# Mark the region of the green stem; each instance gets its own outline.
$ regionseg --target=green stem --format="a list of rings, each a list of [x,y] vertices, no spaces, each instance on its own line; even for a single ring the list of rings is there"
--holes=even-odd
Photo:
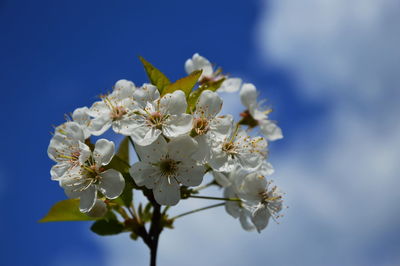
[[[216,184],[214,180],[212,181],[211,182],[193,189],[195,191],[199,191],[209,187],[215,184]]]
[[[242,201],[238,198],[222,198],[218,197],[204,196],[191,195],[188,197],[195,198],[203,199],[216,200],[233,201]]]
[[[183,213],[171,218],[171,220],[174,220],[181,217],[194,213],[209,209],[225,205],[225,203],[219,203],[217,204],[216,204],[208,206],[201,208],[195,209],[191,211]]]

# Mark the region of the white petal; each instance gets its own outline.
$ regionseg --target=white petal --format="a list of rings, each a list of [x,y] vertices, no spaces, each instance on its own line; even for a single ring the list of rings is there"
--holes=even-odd
[[[114,121],[112,124],[112,125],[114,132],[127,136],[131,135],[136,129],[138,127],[137,122],[132,119],[134,118],[128,118],[130,117],[126,118],[123,118],[119,120]]]
[[[210,159],[211,146],[209,138],[210,136],[210,134],[206,134],[204,135],[199,135],[195,137],[194,138],[198,144],[198,147],[195,153],[193,153],[192,158],[199,162],[203,163],[207,163]]]
[[[135,89],[135,86],[133,82],[125,79],[120,79],[122,80],[119,80],[115,83],[114,88],[113,95],[120,99],[131,97]]]
[[[234,126],[233,123],[233,117],[230,115],[225,115],[227,116],[222,116],[214,118],[211,123],[210,125],[210,129],[211,139],[213,139],[218,135],[221,137],[227,135],[232,131]]]
[[[171,140],[167,145],[168,145],[168,153],[170,158],[175,160],[178,161],[185,161],[190,160],[192,154],[197,150],[198,146],[197,142],[192,138],[189,136],[182,136]]]
[[[221,172],[216,171],[212,171],[212,174],[216,182],[223,187],[227,187],[231,185],[233,185],[232,184],[226,175]]]
[[[112,199],[116,198],[121,194],[123,190],[125,185],[125,181],[121,173],[113,169],[109,169],[99,174],[101,178],[98,185],[99,189],[103,195],[110,199]]]
[[[235,92],[239,90],[242,83],[242,80],[239,78],[229,78],[224,81],[221,86],[218,90],[218,92]]]
[[[171,179],[165,178],[160,178],[159,182],[157,183],[153,189],[153,192],[155,200],[161,205],[167,205],[171,206],[175,205],[179,202],[180,198],[180,187],[176,181],[172,177]]]
[[[91,120],[91,122],[89,126],[89,129],[92,135],[98,136],[101,135],[111,127],[112,123],[112,122],[109,111],[108,113],[98,116]]]
[[[267,184],[267,180],[264,176],[257,172],[254,172],[247,174],[243,181],[240,192],[241,192],[241,196],[249,200],[256,200],[260,199],[260,193],[264,192],[266,188]]]
[[[228,214],[230,214],[232,217],[237,218],[240,216],[242,209],[241,211],[240,203],[235,201],[226,201],[225,204],[225,208]],[[227,198],[236,198],[237,196],[234,191],[233,187],[226,187],[224,191],[224,197]]]
[[[201,117],[205,117],[210,120],[216,116],[220,111],[222,107],[222,102],[223,104],[222,98],[218,96],[218,94],[209,90],[204,90],[200,96],[196,105],[196,110],[195,112],[197,116]]]
[[[263,120],[259,122],[261,132],[268,140],[272,141],[276,140],[281,139],[283,138],[282,131],[276,124],[269,120]]]
[[[241,89],[240,94],[241,101],[243,105],[249,109],[251,105],[256,105],[257,100],[257,96],[258,96],[256,88],[253,84],[249,83],[244,83]]]
[[[153,188],[154,184],[159,179],[155,179],[155,174],[157,173],[157,169],[152,165],[151,164],[139,161],[132,165],[130,169],[130,174],[133,179],[138,186],[145,186],[148,188]]]
[[[111,141],[109,141],[105,139],[98,139],[95,145],[95,148],[93,152],[93,157],[95,161],[98,166],[103,165],[107,165],[111,160],[114,155],[115,149],[115,144]]]
[[[245,210],[244,209],[239,218],[242,228],[247,231],[251,231],[255,229],[254,225],[252,224],[250,220],[251,218],[249,213]]]
[[[78,108],[73,112],[72,117],[73,121],[78,123],[81,127],[83,131],[85,140],[86,139],[89,138],[91,134],[88,128],[91,119],[89,115],[89,109],[86,107],[81,107],[83,108]]]
[[[167,155],[168,151],[168,147],[166,141],[162,135],[159,135],[159,137],[149,145],[146,146],[136,145],[135,149],[139,156],[141,161],[153,163],[158,162]]]
[[[213,73],[213,69],[212,65],[205,57],[201,56],[197,53],[195,53],[192,58],[193,59],[188,59],[185,63],[185,71],[189,74],[196,70],[200,70],[201,69],[203,70],[202,75],[200,79],[204,77],[212,77]]]
[[[69,163],[62,162],[57,164],[52,167],[50,172],[51,176],[51,180],[58,180],[63,177],[64,174],[68,171],[71,166]]]
[[[217,148],[213,148],[212,150],[211,157],[209,161],[209,164],[213,170],[220,171],[224,171],[226,168],[226,164],[228,163],[229,159],[228,154],[225,152],[223,152],[221,147]]]
[[[165,123],[163,127],[163,132],[166,137],[170,138],[174,138],[188,133],[191,131],[193,124],[193,117],[189,114],[182,114],[178,115],[171,115],[167,121]]]
[[[81,142],[79,142],[80,153],[79,157],[79,161],[82,165],[83,164],[88,160],[92,153],[89,147],[85,144]]]
[[[89,212],[93,207],[95,203],[97,195],[97,191],[95,187],[94,186],[90,186],[85,190],[80,193],[80,211],[84,213]]]
[[[163,96],[160,101],[160,107],[159,107],[162,114],[167,114],[176,115],[185,113],[187,108],[187,105],[185,93],[181,90],[177,90],[172,93],[169,93]]]
[[[159,99],[160,95],[158,90],[154,85],[148,84],[143,84],[143,86],[135,90],[133,96],[134,100],[135,100],[143,107],[145,107],[148,102],[153,102]]]
[[[269,221],[270,215],[265,205],[264,204],[260,204],[258,208],[253,212],[252,217],[252,221],[254,224],[256,228],[259,233],[267,226]]]
[[[193,160],[191,164],[187,163],[183,163],[179,165],[179,169],[177,174],[176,179],[185,186],[196,186],[200,185],[203,179],[204,173],[205,175],[205,170],[203,166],[196,165],[194,161]]]

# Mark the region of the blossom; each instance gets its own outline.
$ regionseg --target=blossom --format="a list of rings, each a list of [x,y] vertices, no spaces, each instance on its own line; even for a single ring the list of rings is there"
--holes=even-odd
[[[112,126],[113,130],[117,133],[125,135],[129,135],[131,130],[130,118],[136,108],[136,103],[133,99],[133,92],[135,91],[135,87],[133,83],[125,80],[120,80],[115,84],[113,92],[107,95],[101,97],[102,100],[94,103],[89,110],[88,113],[93,118],[90,122],[89,128],[92,134],[98,136],[102,134]]]
[[[189,186],[198,186],[202,181],[205,171],[203,166],[198,164],[192,157],[198,147],[196,141],[192,138],[186,135],[173,139],[168,144],[164,137],[160,136],[152,144],[145,146],[137,146],[137,151],[141,161],[137,162],[131,166],[130,173],[136,184],[140,186],[144,186],[153,190],[154,197],[157,202],[162,205],[176,205],[180,199],[180,185]]]
[[[161,133],[168,138],[174,138],[189,133],[192,128],[192,117],[190,114],[186,114],[187,104],[185,95],[183,91],[179,90],[167,94],[160,98],[160,94],[155,86],[146,84],[144,86],[134,92],[134,97],[138,104],[138,107],[129,121],[129,124],[131,129],[129,133],[135,143],[143,146],[151,144],[159,137]]]
[[[199,144],[199,151],[197,154],[199,160],[203,160],[203,162],[207,162],[209,160],[211,148],[211,140],[215,134],[226,134],[228,130],[231,123],[231,120],[225,117],[217,116],[221,110],[223,101],[220,96],[216,93],[209,90],[204,90],[201,94],[196,104],[195,112],[194,110],[193,115],[193,128],[191,134]]]
[[[114,143],[105,139],[99,139],[96,143],[93,152],[90,152],[90,156],[82,166],[74,168],[66,173],[60,181],[60,185],[64,188],[66,195],[71,198],[80,198],[80,211],[85,213],[90,212],[96,203],[97,195],[97,191],[100,191],[107,199],[115,199],[121,194],[125,185],[124,179],[120,172],[119,172],[114,169],[106,169],[103,167],[109,163],[114,155]],[[89,150],[88,146],[85,150]]]
[[[249,83],[244,83],[240,91],[240,96],[242,103],[247,109],[244,113],[240,114],[246,119],[249,119],[249,126],[253,127],[258,125],[262,134],[269,140],[272,141],[283,138],[282,132],[280,128],[275,123],[268,119],[268,115],[271,111],[271,109],[265,110],[260,110],[260,105],[257,101],[258,94],[256,88],[253,84]]]
[[[214,134],[212,139],[211,152],[209,163],[213,170],[218,171],[230,171],[237,164],[246,169],[254,169],[260,166],[267,155],[267,143],[265,139],[261,137],[257,137],[251,138],[239,125],[233,126],[233,122],[231,117],[231,122],[226,134]]]
[[[89,108],[87,107],[82,107],[74,110],[74,111],[72,114],[72,120],[80,125],[81,129],[83,130],[85,140],[91,136],[91,132],[90,127],[91,119],[89,113]]]
[[[50,172],[52,180],[59,180],[68,171],[83,164],[88,158],[90,154],[90,150],[86,149],[88,147],[82,143],[86,140],[85,139],[84,132],[78,123],[69,121],[57,127],[48,147],[48,154],[49,158],[58,163],[52,167]]]
[[[212,65],[209,60],[202,56],[196,53],[191,58],[186,60],[185,65],[185,71],[189,74],[196,70],[203,70],[202,74],[199,79],[201,84],[202,83],[215,82],[225,78],[225,79],[218,90],[220,92],[233,92],[238,91],[242,82],[241,78],[229,78],[221,73],[221,69],[214,70]]]
[[[258,172],[254,172],[247,175],[244,179],[239,188],[239,197],[245,201],[246,208],[251,211],[251,220],[259,233],[268,225],[269,219],[271,217],[275,220],[281,216],[278,214],[282,209],[283,203],[281,191],[275,186],[271,187],[272,181],[267,181],[264,175]]]
[[[228,214],[235,218],[239,218],[241,224],[244,229],[249,231],[255,229],[260,233],[268,224],[269,220],[271,217],[275,220],[281,216],[278,214],[282,209],[282,194],[276,186],[270,187],[272,181],[267,181],[264,175],[272,173],[272,166],[267,162],[255,171],[249,172],[239,167],[234,168],[227,177],[232,184],[224,189],[224,198],[239,198],[241,201],[227,201],[225,204],[225,208]]]

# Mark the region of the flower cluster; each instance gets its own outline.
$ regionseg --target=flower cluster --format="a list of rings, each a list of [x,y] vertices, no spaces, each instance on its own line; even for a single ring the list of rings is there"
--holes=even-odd
[[[174,206],[180,201],[198,193],[195,187],[200,185],[208,172],[214,178],[210,184],[223,187],[226,211],[232,216],[239,219],[244,229],[248,230],[255,229],[259,232],[266,227],[270,218],[277,219],[282,208],[282,192],[267,179],[273,172],[272,166],[266,161],[268,156],[268,142],[282,138],[282,133],[276,123],[267,118],[272,109],[263,109],[258,99],[258,92],[253,84],[242,83],[242,79],[227,77],[220,68],[216,69],[207,59],[196,53],[185,64],[185,69],[189,76],[180,80],[179,86],[174,86],[161,72],[154,75],[154,69],[148,71],[151,83],[138,86],[127,80],[118,80],[111,93],[101,96],[100,100],[87,107],[76,108],[68,121],[57,127],[48,147],[48,155],[56,163],[51,169],[51,178],[59,183],[69,198],[79,198],[79,211],[94,216],[101,216],[106,213],[110,200],[120,197],[126,184],[133,183],[133,188],[148,192],[159,205]],[[97,138],[111,128],[116,133],[129,138],[139,160],[135,162],[124,162],[130,165],[127,173],[110,162],[116,158],[114,142],[105,139]],[[239,92],[241,101],[245,108],[236,122],[232,114],[220,114],[223,103],[222,94]],[[161,86],[157,78],[169,81]],[[193,84],[190,79],[197,78]],[[251,130],[259,127],[259,131]],[[93,138],[98,140],[92,144]]]

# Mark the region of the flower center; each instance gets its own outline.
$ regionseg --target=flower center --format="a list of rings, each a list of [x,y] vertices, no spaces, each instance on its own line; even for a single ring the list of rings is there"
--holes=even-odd
[[[162,175],[167,177],[174,176],[176,173],[178,169],[178,164],[179,162],[169,159],[164,159],[166,160],[161,161],[159,165],[160,169]]]
[[[203,118],[196,118],[194,121],[194,129],[197,134],[200,135],[206,134],[209,128],[209,123],[207,119]]]
[[[162,128],[162,124],[165,118],[160,112],[153,112],[148,118],[148,123],[152,126],[158,128],[156,129],[160,129]]]
[[[232,155],[236,154],[235,147],[234,143],[230,141],[231,142],[225,142],[222,146],[222,150],[227,153]]]
[[[127,111],[124,107],[120,106],[116,106],[112,108],[111,114],[111,118],[114,120],[118,120],[122,118],[126,113],[127,115]]]

